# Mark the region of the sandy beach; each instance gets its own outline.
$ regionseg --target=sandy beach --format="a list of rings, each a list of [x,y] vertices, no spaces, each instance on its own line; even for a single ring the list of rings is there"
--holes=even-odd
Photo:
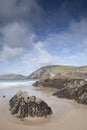
[[[63,116],[59,119],[55,120],[45,119],[40,119],[40,118],[38,119],[36,118],[32,120],[32,119],[25,121],[20,121],[19,119],[15,119],[12,115],[9,114],[11,113],[7,113],[8,109],[7,111],[5,110],[9,108],[6,108],[6,106],[7,102],[3,101],[4,102],[0,102],[0,130],[8,130],[6,129],[13,130],[30,130],[28,129],[33,130],[45,130],[43,129],[48,130],[48,129],[53,130],[59,130],[57,129],[66,130],[87,130],[87,107],[86,107],[82,105],[77,104],[78,107],[77,107],[74,109],[68,112],[63,114]],[[58,109],[57,107],[56,109]]]
[[[36,95],[41,96],[42,94],[42,97],[51,107],[53,111],[53,113],[52,117],[46,118],[30,118],[23,121],[14,117],[14,116],[10,114],[9,107],[8,102],[9,104],[7,97],[6,98],[1,100],[0,103],[0,130],[8,130],[6,129],[13,130],[46,130],[79,130],[87,130],[87,106],[80,104],[76,103],[75,101],[63,99],[56,98],[55,96],[51,96],[52,92],[55,91],[55,90],[43,88],[33,88],[32,85],[30,89],[33,90],[34,94],[36,93]],[[9,88],[9,92],[13,90],[13,92],[15,88]],[[26,89],[27,91],[27,88]]]
[[[0,0],[0,130],[87,130],[87,24],[87,0]]]

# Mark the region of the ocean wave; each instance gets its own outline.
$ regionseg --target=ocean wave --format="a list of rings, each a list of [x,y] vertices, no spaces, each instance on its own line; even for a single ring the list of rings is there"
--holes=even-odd
[[[36,81],[0,81],[0,89],[7,88],[18,87],[21,86],[19,87],[24,86],[27,85],[25,86],[31,85]]]

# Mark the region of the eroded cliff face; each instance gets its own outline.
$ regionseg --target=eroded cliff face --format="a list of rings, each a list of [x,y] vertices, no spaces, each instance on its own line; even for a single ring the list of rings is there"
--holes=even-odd
[[[47,68],[43,67],[45,68],[41,68],[32,73],[28,78],[31,79],[38,79],[44,77],[50,77],[50,74],[52,70],[51,68]]]
[[[73,99],[80,103],[85,104],[87,104],[87,81],[86,81],[83,79],[79,79],[63,78],[49,78],[41,80],[40,80],[33,84],[35,86],[39,86],[50,87],[59,89],[52,95],[54,95],[61,98]]]
[[[74,68],[76,67],[70,66],[64,66],[56,65],[52,65],[50,66],[46,66],[42,67],[31,74],[26,78],[31,79],[37,79],[44,78],[53,77],[57,75],[57,73],[59,77],[62,73],[68,72]]]
[[[65,77],[78,78],[76,79],[81,78],[82,79],[87,78],[87,66],[78,67],[72,66],[65,66],[56,65],[52,66],[46,66],[39,69],[34,72],[27,77],[29,79],[38,79],[43,78],[47,78],[51,77],[49,78],[55,77],[59,78],[60,77]]]

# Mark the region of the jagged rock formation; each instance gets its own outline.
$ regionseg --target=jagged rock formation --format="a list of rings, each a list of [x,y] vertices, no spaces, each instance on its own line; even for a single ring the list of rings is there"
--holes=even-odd
[[[83,85],[86,83],[84,79],[77,79],[63,78],[48,78],[46,79],[42,79],[38,81],[37,81],[32,85],[36,86],[40,86],[49,87],[60,89],[67,87],[71,88],[75,88]]]
[[[56,78],[52,79],[46,79],[38,81],[32,85],[36,86],[40,86],[49,87],[56,88],[59,90],[52,95],[56,95],[58,97],[62,98],[73,99],[80,103],[85,104],[87,104],[87,81],[86,81],[83,79],[77,79],[63,78]]]
[[[59,90],[55,93],[52,95],[57,95],[55,96],[62,98],[73,99],[77,101],[78,103],[87,104],[87,84],[84,85],[79,87],[78,86],[73,88],[67,87],[64,88]]]
[[[28,117],[36,117],[34,116],[39,117],[46,117],[52,114],[52,111],[50,107],[42,100],[38,98],[37,98],[34,96],[28,97],[30,96],[26,93],[28,92],[25,92],[19,91],[12,99],[11,98],[9,102],[10,108],[11,113],[17,117],[22,119]]]

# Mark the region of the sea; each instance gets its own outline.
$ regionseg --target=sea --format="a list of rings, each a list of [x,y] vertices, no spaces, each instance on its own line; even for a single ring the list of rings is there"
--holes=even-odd
[[[4,95],[6,99],[9,99],[13,97],[17,92],[21,90],[22,91],[27,91],[31,97],[32,96],[34,95],[37,96],[41,96],[38,94],[40,93],[35,91],[33,86],[31,85],[37,80],[0,80],[0,100],[4,99],[3,98]]]

